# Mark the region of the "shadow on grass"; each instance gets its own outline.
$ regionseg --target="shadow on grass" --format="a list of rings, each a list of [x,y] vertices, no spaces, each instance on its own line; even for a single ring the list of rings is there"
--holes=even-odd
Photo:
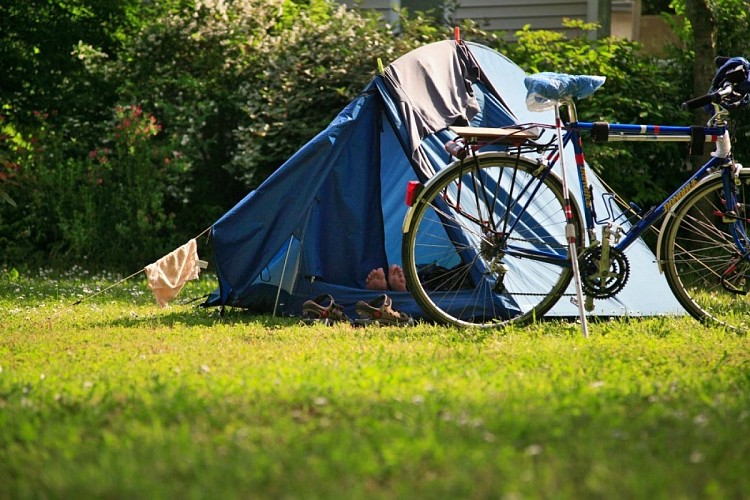
[[[152,329],[162,327],[168,328],[215,327],[221,325],[245,325],[259,328],[264,331],[277,330],[296,327],[309,329],[317,334],[329,332],[331,335],[350,334],[362,339],[379,338],[401,341],[417,340],[423,338],[434,337],[446,342],[471,343],[482,343],[490,339],[507,334],[505,329],[460,328],[435,324],[430,322],[419,322],[414,326],[405,327],[387,326],[358,326],[342,323],[330,327],[320,323],[304,324],[299,317],[277,317],[248,310],[236,308],[228,309],[222,315],[219,309],[196,306],[171,310],[167,312],[149,313],[124,313],[118,317],[98,322],[93,325],[100,328]]]
[[[251,311],[238,309],[227,310],[223,315],[218,309],[210,309],[199,306],[177,309],[164,313],[158,313],[142,314],[131,312],[118,318],[100,322],[96,326],[111,327],[140,328],[159,326],[171,327],[180,326],[192,327],[201,326],[210,327],[218,325],[253,324],[267,328],[290,327],[300,323],[299,318],[283,317],[276,317],[266,314],[259,314]]]

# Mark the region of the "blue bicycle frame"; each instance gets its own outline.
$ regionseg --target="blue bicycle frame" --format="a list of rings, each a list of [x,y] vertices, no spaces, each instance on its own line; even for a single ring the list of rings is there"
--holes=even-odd
[[[731,159],[714,156],[702,166],[660,204],[643,215],[627,232],[616,248],[623,250],[639,238],[645,230],[656,222],[682,199],[708,174],[718,168],[729,164]],[[657,141],[688,142],[692,140],[691,127],[623,124],[609,124],[609,141]],[[585,122],[571,123],[565,141],[573,141],[581,193],[585,193],[583,207],[587,230],[594,230],[593,203],[589,189],[580,137],[580,131],[592,131],[596,124]],[[704,128],[705,141],[715,143],[727,132],[725,127]],[[731,188],[731,177],[725,174],[725,195],[728,202],[734,198]]]
[[[596,224],[605,224],[608,220],[596,221],[593,196],[589,186],[580,132],[593,132],[606,126],[607,141],[640,141],[685,142],[695,141],[695,128],[687,126],[671,126],[628,124],[601,124],[574,121],[566,124],[563,139],[563,145],[573,144],[578,177],[578,184],[583,201],[582,209],[589,244],[596,244]],[[646,231],[682,200],[699,182],[711,173],[720,170],[722,174],[725,199],[728,207],[734,206],[736,200],[734,185],[731,156],[724,157],[714,156],[694,173],[678,188],[657,206],[649,210],[644,214],[624,232],[624,237],[612,247],[623,252]],[[570,267],[570,262],[566,255],[556,252],[516,247],[510,244],[507,251],[518,257],[526,257]],[[726,126],[700,128],[703,142],[715,143],[722,140],[729,141]],[[740,253],[748,252],[747,237],[741,224],[732,224],[731,232]],[[546,156],[546,172],[540,177],[542,181],[559,161],[558,145],[551,145]],[[614,220],[622,216],[611,214]],[[576,115],[573,107],[571,114]]]

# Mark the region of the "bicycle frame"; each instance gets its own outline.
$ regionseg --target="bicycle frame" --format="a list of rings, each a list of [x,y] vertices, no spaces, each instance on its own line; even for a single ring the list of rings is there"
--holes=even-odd
[[[645,213],[623,233],[623,237],[611,247],[623,251],[640,238],[644,232],[655,224],[674,208],[688,193],[711,174],[720,171],[723,178],[724,194],[728,206],[733,206],[735,198],[732,190],[734,171],[730,168],[732,164],[728,134],[726,126],[702,128],[702,132],[705,136],[705,142],[716,143],[721,154],[712,157],[658,205]],[[572,142],[574,149],[579,193],[583,201],[582,207],[589,246],[597,244],[596,227],[608,221],[595,221],[594,199],[589,186],[581,135],[582,132],[593,132],[599,124],[578,121],[573,103],[567,103],[571,121],[565,124],[565,131],[562,141],[564,147]],[[645,141],[668,142],[689,142],[694,140],[693,128],[688,126],[670,126],[608,123],[608,141]],[[521,257],[526,256],[569,267],[570,263],[564,256],[543,251],[515,248],[510,244],[507,251]],[[559,157],[557,144],[551,146],[546,156],[547,169],[546,176],[558,164]],[[732,232],[736,244],[741,253],[747,252],[747,235],[738,233],[736,227]]]

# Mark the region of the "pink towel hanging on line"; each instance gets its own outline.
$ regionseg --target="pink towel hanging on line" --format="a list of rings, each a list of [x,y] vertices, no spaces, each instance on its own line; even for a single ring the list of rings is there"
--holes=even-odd
[[[197,251],[197,242],[193,238],[189,242],[144,268],[148,281],[148,286],[152,291],[159,306],[165,307],[170,300],[177,296],[185,283],[190,280],[198,279],[200,271],[200,263]]]

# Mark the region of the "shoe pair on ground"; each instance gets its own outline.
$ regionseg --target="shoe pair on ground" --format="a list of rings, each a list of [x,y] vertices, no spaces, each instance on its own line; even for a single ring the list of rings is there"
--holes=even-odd
[[[414,326],[414,320],[408,314],[392,309],[392,299],[387,295],[383,294],[368,302],[360,301],[354,306],[359,318],[353,321],[354,325],[364,326],[376,324],[386,326]],[[303,321],[310,323],[316,323],[320,322],[329,325],[339,322],[352,322],[345,313],[342,305],[336,303],[331,295],[325,294],[304,302],[302,310]]]

